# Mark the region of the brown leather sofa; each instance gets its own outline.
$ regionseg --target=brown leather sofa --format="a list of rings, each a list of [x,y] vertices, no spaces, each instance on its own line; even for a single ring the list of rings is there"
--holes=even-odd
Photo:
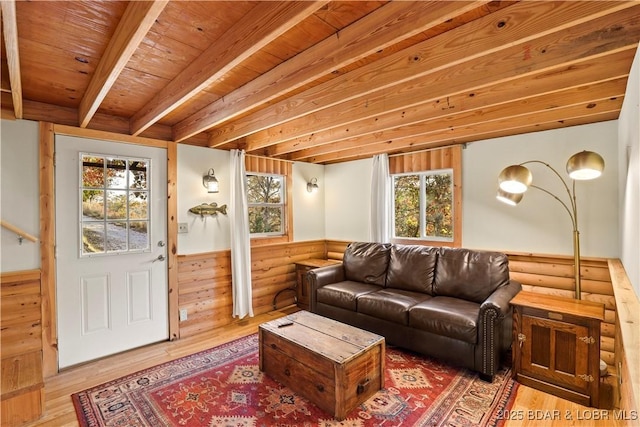
[[[509,302],[521,289],[521,285],[509,278],[508,257],[503,253],[454,248],[357,242],[347,245],[342,264],[314,269],[307,273],[310,286],[310,307],[312,312],[377,333],[385,337],[387,343],[408,349],[477,371],[484,380],[491,381],[512,341],[512,311]]]

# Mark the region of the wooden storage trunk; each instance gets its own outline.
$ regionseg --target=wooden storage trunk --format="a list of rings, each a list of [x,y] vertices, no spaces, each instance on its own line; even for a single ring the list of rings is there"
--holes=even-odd
[[[385,342],[383,337],[342,323],[307,312],[303,311],[260,325],[259,330],[260,352],[260,369],[277,381],[285,385],[340,420],[344,419],[349,412],[374,394],[384,386],[384,370]]]

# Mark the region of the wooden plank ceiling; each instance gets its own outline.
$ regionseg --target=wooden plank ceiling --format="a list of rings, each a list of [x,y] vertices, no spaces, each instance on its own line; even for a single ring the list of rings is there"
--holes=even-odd
[[[242,148],[251,154],[323,164],[359,159],[385,152],[393,154],[510,135],[609,120],[618,118],[624,96],[627,78],[640,36],[640,6],[639,2],[457,1],[324,1],[283,1],[2,1],[2,116],[37,120],[226,149]]]

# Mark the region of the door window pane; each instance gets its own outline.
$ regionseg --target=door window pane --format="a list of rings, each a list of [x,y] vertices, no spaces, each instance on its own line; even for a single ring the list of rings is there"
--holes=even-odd
[[[132,251],[150,251],[149,173],[150,161],[146,159],[132,159],[81,153],[80,159],[81,189],[80,187],[81,213],[80,228],[82,237],[81,256],[100,254],[124,253]]]

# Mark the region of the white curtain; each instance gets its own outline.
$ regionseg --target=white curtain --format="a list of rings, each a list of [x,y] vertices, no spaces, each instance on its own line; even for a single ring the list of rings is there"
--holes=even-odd
[[[233,316],[243,318],[248,315],[253,318],[251,271],[251,260],[250,237],[246,188],[245,152],[241,150],[230,150],[231,191],[230,198],[230,208],[231,258],[233,309]]]
[[[391,179],[389,173],[389,163],[387,154],[381,154],[373,157],[373,163],[371,187],[371,228],[370,233],[371,241],[381,243],[386,243],[390,242],[391,235],[390,231],[391,223]]]

